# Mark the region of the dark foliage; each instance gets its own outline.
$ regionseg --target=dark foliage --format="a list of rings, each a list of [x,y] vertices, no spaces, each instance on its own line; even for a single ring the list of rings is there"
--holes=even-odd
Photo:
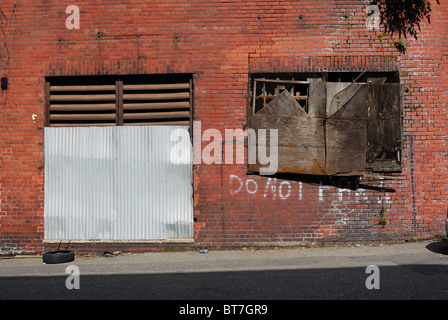
[[[420,23],[426,18],[430,24],[431,3],[427,0],[374,0],[370,3],[379,7],[381,23],[385,26],[385,32],[392,34],[390,35],[398,34],[400,39],[403,35],[404,39],[409,35],[417,39],[418,32],[420,31]],[[439,5],[439,0],[436,0]]]

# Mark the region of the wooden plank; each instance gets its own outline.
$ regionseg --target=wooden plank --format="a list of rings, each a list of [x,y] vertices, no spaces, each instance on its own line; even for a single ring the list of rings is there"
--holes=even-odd
[[[384,161],[377,161],[368,165],[371,168],[372,172],[401,172],[402,170],[400,163],[394,160],[388,160]]]
[[[257,114],[252,117],[252,127],[257,133],[259,129],[274,129],[278,130],[278,173],[314,174],[320,175],[325,174],[324,167],[325,159],[323,122],[319,119],[315,119],[308,117],[295,116],[285,117],[274,117],[268,114]],[[248,164],[248,170],[251,172],[259,172],[260,164]],[[269,144],[269,139],[267,139],[267,147],[266,145],[267,155],[270,151]],[[267,138],[270,137],[270,131],[267,131]],[[257,151],[262,146],[257,145]]]
[[[51,95],[50,97],[50,101],[68,101],[66,102],[75,101],[115,101],[115,94],[90,94],[88,95]]]
[[[187,111],[183,112],[157,112],[135,113],[124,113],[124,117],[123,115],[124,120],[152,119],[163,119],[182,118],[189,119],[189,113],[190,112]]]
[[[124,94],[124,100],[168,100],[185,99],[189,99],[190,95],[189,92],[177,92],[173,93],[167,93],[145,94]]]
[[[388,160],[397,160],[397,151],[401,151],[401,109],[400,98],[401,88],[399,84],[356,84],[346,87],[345,97],[341,97],[342,105],[338,105],[338,111],[330,107],[331,116],[326,121],[326,142],[327,158],[326,162],[327,170],[330,174],[365,170],[368,166],[372,168],[377,166],[367,165],[377,160],[381,161]],[[397,169],[394,165],[393,171]]]
[[[358,84],[354,87],[347,87],[344,92],[338,93],[331,104],[329,112],[331,114],[327,116],[327,119],[341,119],[350,120],[348,119],[367,121],[368,110],[369,100],[370,99],[369,90],[367,85],[358,85]],[[336,106],[332,106],[336,100],[337,101]]]
[[[261,82],[281,83],[298,84],[310,84],[310,82],[306,81],[301,81],[289,80],[271,79],[261,78],[257,78],[253,80],[255,80]]]
[[[327,98],[326,83],[322,82],[312,81],[309,88],[309,106],[308,115],[311,117],[324,119],[326,116],[326,104]]]
[[[263,90],[262,88],[263,92],[262,90],[263,94],[262,92],[263,102],[263,107],[265,107],[267,103],[266,100],[266,83],[263,83]]]
[[[399,161],[397,152],[401,152],[402,147],[401,88],[401,84],[369,84],[370,101],[369,108],[367,130],[367,162],[370,163],[377,161],[383,162],[387,160],[396,162],[395,168]]]
[[[257,81],[255,78],[254,83],[253,93],[252,108],[252,113],[251,115],[255,114],[256,104],[256,100],[257,94],[256,96],[257,85]]]
[[[367,130],[367,111],[368,107],[369,91],[366,85],[362,84],[352,84],[347,86],[327,86],[327,90],[330,89],[330,92],[334,92],[335,87],[342,89],[342,92],[337,92],[329,110],[331,114],[327,119],[325,123],[326,139],[326,170],[329,174],[333,174],[356,171],[363,171],[366,167],[366,152]],[[332,106],[336,100],[336,107]]]
[[[367,135],[366,130],[366,121],[359,121],[339,119],[338,120],[330,119],[326,121],[326,155],[325,170],[329,175],[355,171],[363,171],[366,167],[366,139]]]
[[[308,115],[298,103],[291,95],[287,90],[285,90],[281,93],[273,100],[264,107],[257,112],[257,114],[269,114],[275,116],[300,116],[307,117]]]
[[[328,83],[327,81],[326,86],[327,93],[326,104],[326,117],[330,117],[334,114],[343,106],[353,98],[361,88],[365,86],[365,84],[350,83],[344,82],[340,82]]]
[[[114,91],[116,86],[112,85],[77,85],[75,86],[51,86],[50,89],[51,92],[70,91]]]
[[[189,89],[190,87],[189,81],[185,83],[181,83],[163,84],[143,84],[135,85],[127,84],[129,85],[124,85],[123,88],[125,91],[130,90],[174,90]]]
[[[261,95],[256,97],[258,100],[258,98],[262,98],[266,100],[271,100],[277,98],[278,96]],[[301,96],[295,95],[293,96],[292,96],[295,100],[300,101],[307,100],[308,98],[308,96],[304,95],[306,96],[299,95]]]
[[[170,109],[186,109],[190,108],[190,102],[188,101],[177,101],[175,102],[167,102],[145,103],[124,103],[124,110],[143,110]]]
[[[77,104],[57,105],[54,104],[50,105],[50,112],[59,111],[110,111],[115,110],[116,106],[115,104]]]

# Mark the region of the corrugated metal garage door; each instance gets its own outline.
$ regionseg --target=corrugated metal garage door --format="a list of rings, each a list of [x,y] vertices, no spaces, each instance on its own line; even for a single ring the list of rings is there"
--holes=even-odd
[[[189,130],[188,126],[150,126],[118,127],[79,127],[45,128],[45,211],[44,215],[46,240],[146,240],[193,239],[193,200],[191,151],[180,165],[170,162],[170,151],[174,145],[185,150],[191,150],[191,140],[170,141],[171,133],[178,128]]]

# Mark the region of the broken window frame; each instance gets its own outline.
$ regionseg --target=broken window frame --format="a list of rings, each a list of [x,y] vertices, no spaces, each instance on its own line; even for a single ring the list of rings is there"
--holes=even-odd
[[[262,98],[263,102],[263,107],[265,107],[267,103],[267,99],[272,99],[276,97],[281,93],[280,90],[287,90],[286,85],[290,85],[290,90],[292,90],[292,96],[298,101],[304,101],[304,105],[301,105],[307,114],[308,113],[309,101],[309,87],[310,81],[283,80],[277,79],[255,78],[252,92],[252,115],[257,111],[257,100]],[[277,84],[274,94],[267,92],[266,88],[266,84]],[[307,86],[306,94],[301,96],[300,91],[297,91],[297,85]],[[262,95],[257,95],[258,83],[262,84]],[[299,95],[296,93],[299,92]]]
[[[368,73],[359,73],[354,80],[350,83],[354,83],[361,78],[366,82],[357,84],[374,86],[376,84],[386,84],[384,88],[393,83],[400,87],[398,101],[395,101],[394,112],[395,121],[392,124],[399,127],[394,133],[394,145],[396,156],[385,160],[379,159],[369,162],[367,158],[367,151],[366,154],[365,165],[363,170],[350,171],[341,173],[335,173],[335,175],[361,175],[368,172],[388,173],[401,172],[401,158],[403,137],[402,126],[403,102],[401,86],[395,81],[398,77],[397,73],[393,72],[388,72],[384,73],[378,72],[370,72]],[[260,75],[252,75],[251,80],[251,87],[248,111],[248,127],[254,129],[252,117],[262,109],[256,106],[256,99],[262,99],[266,94],[264,90],[259,95],[259,88],[263,82],[271,82],[275,83],[279,86],[286,84],[297,84],[310,86],[312,82],[326,82],[329,77],[327,72],[325,75],[320,74],[318,78],[306,78],[308,81],[294,80],[292,77],[280,79],[279,74],[272,74],[270,78],[266,77],[260,77]],[[307,100],[305,111],[310,115],[309,104],[313,99],[312,94],[312,90],[307,90],[306,102]],[[258,172],[258,167],[248,163],[247,173],[254,173]],[[300,172],[300,170],[284,171],[286,173],[317,174],[313,173]],[[293,74],[294,78],[298,75],[299,80],[310,75],[303,72],[303,74]],[[333,79],[340,74],[343,79],[344,73],[331,73]],[[263,107],[269,103],[265,100],[263,103]],[[279,92],[270,96],[278,96]],[[399,130],[399,137],[396,131]],[[368,121],[371,119],[366,119],[363,121]],[[367,140],[366,142],[366,151],[367,149]],[[322,174],[328,174],[326,171]],[[351,76],[357,75],[352,73]],[[279,157],[283,156],[279,153]],[[334,84],[334,81],[329,82]],[[395,93],[399,90],[396,89]]]

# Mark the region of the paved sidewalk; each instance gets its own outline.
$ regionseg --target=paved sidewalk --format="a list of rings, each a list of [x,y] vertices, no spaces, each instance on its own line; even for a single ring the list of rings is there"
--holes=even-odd
[[[270,250],[237,250],[223,251],[211,250],[205,254],[198,252],[181,252],[122,254],[110,257],[99,256],[77,256],[73,262],[49,265],[43,264],[42,257],[24,258],[0,258],[0,300],[21,299],[104,299],[122,300],[133,299],[158,300],[261,300],[340,299],[437,299],[446,300],[448,296],[448,242],[419,242],[378,246],[302,248]],[[68,290],[66,284],[69,275],[65,269],[72,264],[79,268],[80,290]],[[381,289],[369,289],[366,285],[369,274],[366,269],[371,264],[379,267]]]
[[[428,263],[435,264],[448,265],[448,242],[421,241],[409,243],[385,245],[364,245],[345,247],[341,246],[310,248],[288,248],[252,250],[248,248],[244,250],[211,250],[205,254],[198,251],[174,252],[158,252],[131,254],[124,253],[113,256],[103,256],[99,254],[87,256],[76,256],[74,261],[61,264],[43,264],[41,256],[4,258],[0,258],[0,277],[9,276],[47,276],[65,274],[60,270],[65,270],[66,266],[72,264],[77,266],[81,269],[83,274],[124,274],[198,272],[240,271],[261,270],[280,270],[318,268],[366,267],[371,264],[387,266]]]

